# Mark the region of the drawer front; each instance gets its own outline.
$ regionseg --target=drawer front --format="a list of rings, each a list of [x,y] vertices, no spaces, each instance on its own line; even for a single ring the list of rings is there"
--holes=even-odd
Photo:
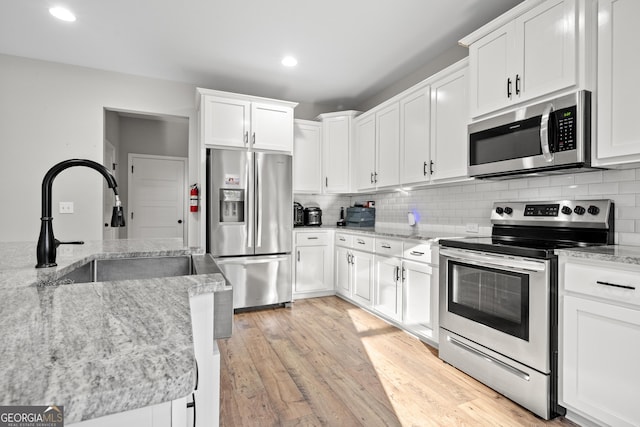
[[[375,238],[367,236],[355,235],[353,237],[352,248],[356,250],[361,250],[367,252],[374,252],[374,242]]]
[[[405,242],[404,249],[403,258],[419,262],[428,263],[432,263],[432,253],[430,244],[409,242]]]
[[[640,307],[640,269],[630,270],[623,269],[612,266],[595,263],[589,265],[571,262],[567,262],[564,271],[564,289],[569,291],[629,304],[633,304]]]
[[[353,238],[353,236],[349,234],[341,233],[337,232],[335,236],[335,243],[337,246],[350,247],[352,246]]]
[[[403,242],[398,240],[382,238],[378,237],[375,240],[375,252],[379,254],[390,256],[402,257],[403,251]]]
[[[329,240],[330,240],[328,232],[296,232],[296,246],[314,246],[325,245],[329,244]]]

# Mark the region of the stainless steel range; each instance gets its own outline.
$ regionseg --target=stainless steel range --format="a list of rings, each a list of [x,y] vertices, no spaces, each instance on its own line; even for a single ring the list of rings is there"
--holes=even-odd
[[[557,259],[553,249],[591,245],[612,244],[614,239],[613,214],[613,203],[609,200],[563,201],[547,202],[496,202],[491,216],[492,236],[440,241],[440,319],[439,354],[440,358],[477,379],[545,419],[564,414],[564,409],[557,404],[557,325],[558,320],[557,271]]]

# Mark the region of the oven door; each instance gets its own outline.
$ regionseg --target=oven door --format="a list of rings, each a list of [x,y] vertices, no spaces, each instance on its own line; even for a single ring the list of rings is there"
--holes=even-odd
[[[539,371],[543,373],[550,373],[550,349],[549,331],[550,325],[550,261],[509,256],[476,251],[446,248],[440,248],[440,327]]]

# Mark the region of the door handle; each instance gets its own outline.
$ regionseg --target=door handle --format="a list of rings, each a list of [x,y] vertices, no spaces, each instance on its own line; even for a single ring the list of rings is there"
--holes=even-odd
[[[520,82],[521,80],[519,74],[516,74],[515,87],[515,91],[516,95],[520,94]]]
[[[596,283],[601,285],[619,288],[623,289],[634,290],[636,289],[636,287],[631,285],[622,285],[608,282],[600,281],[596,281]]]
[[[244,142],[245,146],[247,144],[249,139],[248,134],[250,132],[246,131],[245,130],[244,137]]]
[[[263,220],[262,218],[263,216],[260,211],[263,206],[263,198],[262,183],[260,180],[261,163],[260,158],[256,156],[255,161],[255,185],[257,197],[256,206],[257,225],[256,238],[256,246],[257,248],[261,247],[262,243],[262,236]],[[255,132],[254,134],[254,143],[255,141]]]
[[[511,78],[508,78],[507,81],[507,97],[510,98],[511,98],[512,94],[511,89],[512,81],[511,83]]]
[[[430,167],[429,169],[430,175],[433,175],[434,171],[434,164],[433,160],[430,160]]]
[[[540,144],[543,156],[546,162],[551,162],[554,158],[553,154],[550,149],[549,142],[549,117],[551,113],[554,109],[553,104],[549,103],[545,108],[542,115],[540,125]]]
[[[183,221],[180,219],[176,222],[178,222],[178,224],[182,224]]]
[[[427,174],[427,162],[425,161],[423,165],[423,175],[426,176]]]
[[[257,133],[253,132],[252,137],[252,144],[255,144],[256,140],[256,134]]]
[[[300,262],[300,250],[298,250],[297,253],[297,261]]]
[[[373,172],[371,172],[370,177],[370,183],[371,183],[375,182],[373,180]]]

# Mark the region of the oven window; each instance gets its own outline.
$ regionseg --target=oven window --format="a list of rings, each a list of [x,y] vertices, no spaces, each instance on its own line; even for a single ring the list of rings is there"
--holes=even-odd
[[[529,275],[491,268],[472,265],[453,261],[448,261],[448,311],[524,340],[529,341]]]

